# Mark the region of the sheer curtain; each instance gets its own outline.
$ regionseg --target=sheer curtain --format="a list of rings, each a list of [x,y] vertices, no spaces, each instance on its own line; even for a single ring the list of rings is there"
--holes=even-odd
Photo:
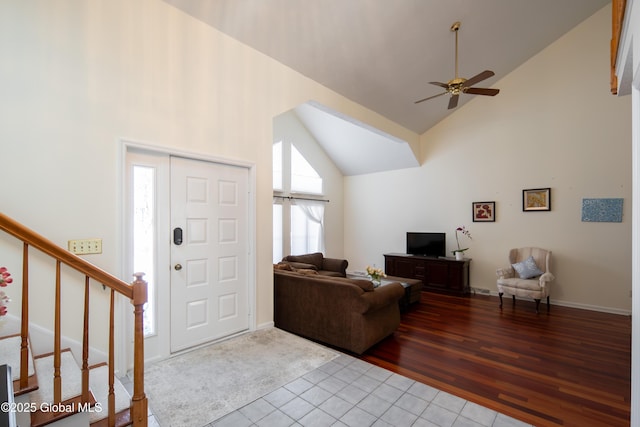
[[[320,252],[324,253],[324,203],[304,200],[293,200],[291,214],[291,245],[292,253],[305,253]]]
[[[282,201],[274,197],[273,202],[273,263],[275,264],[279,262],[283,257],[285,248],[284,249],[283,218],[283,206]]]

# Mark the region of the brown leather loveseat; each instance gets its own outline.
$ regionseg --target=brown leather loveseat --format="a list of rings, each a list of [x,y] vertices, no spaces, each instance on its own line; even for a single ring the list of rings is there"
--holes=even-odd
[[[373,345],[394,332],[400,323],[399,299],[404,296],[404,290],[401,284],[396,282],[374,288],[372,283],[367,280],[325,276],[313,273],[284,270],[276,268],[274,272],[274,318],[276,327],[306,338],[350,351],[357,354],[361,354]]]

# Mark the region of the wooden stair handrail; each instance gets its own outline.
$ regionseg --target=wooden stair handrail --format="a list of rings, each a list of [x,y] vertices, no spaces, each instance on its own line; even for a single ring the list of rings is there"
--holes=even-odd
[[[61,248],[54,243],[28,228],[5,215],[0,212],[0,229],[59,261],[88,276],[100,283],[111,288],[130,299],[133,299],[133,289],[131,285],[88,262],[74,254]]]
[[[131,285],[123,281],[64,249],[23,225],[0,212],[0,229],[23,242],[23,282],[22,286],[21,365],[20,384],[26,384],[27,377],[28,301],[29,288],[28,275],[28,250],[30,245],[56,260],[54,340],[54,403],[59,403],[61,398],[60,355],[60,291],[61,287],[60,268],[64,264],[85,275],[85,304],[83,317],[82,393],[81,398],[83,403],[87,402],[88,394],[88,373],[87,369],[88,353],[88,315],[89,281],[92,279],[110,288],[109,363],[109,380],[108,425],[114,427],[116,420],[114,390],[113,384],[114,378],[114,297],[116,292],[128,298],[134,307],[134,391],[131,401],[129,421],[135,426],[147,426],[147,398],[144,391],[144,354],[143,307],[147,300],[147,284],[142,278],[145,273],[134,273],[135,280]]]
[[[613,95],[617,95],[618,90],[617,69],[617,57],[620,47],[621,33],[625,15],[626,5],[626,0],[612,0],[612,37],[610,41],[610,90]]]

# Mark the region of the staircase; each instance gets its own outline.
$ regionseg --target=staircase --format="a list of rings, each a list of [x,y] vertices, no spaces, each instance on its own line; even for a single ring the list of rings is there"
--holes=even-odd
[[[147,286],[142,273],[136,273],[133,284],[126,283],[51,242],[0,212],[0,230],[22,242],[22,273],[20,317],[9,315],[0,318],[0,370],[10,374],[13,397],[12,408],[18,425],[22,427],[55,426],[147,426],[147,399],[144,392],[143,307],[147,299]],[[54,321],[50,330],[29,323],[29,293],[30,249],[35,249],[55,261]],[[115,303],[117,295],[125,296],[134,307],[133,391],[132,398],[115,375],[114,317]],[[107,318],[108,350],[104,354],[90,347],[89,329],[91,292],[96,286],[99,292],[109,291],[108,313],[102,315]],[[61,330],[63,308],[62,293],[63,286],[66,292],[83,293],[83,306],[73,306],[74,311],[82,310],[82,342],[68,339]],[[68,280],[69,275],[77,275],[80,280]],[[14,315],[18,304],[12,304]],[[78,285],[84,278],[84,288]],[[5,364],[11,369],[1,370]],[[95,303],[91,308],[95,311]]]

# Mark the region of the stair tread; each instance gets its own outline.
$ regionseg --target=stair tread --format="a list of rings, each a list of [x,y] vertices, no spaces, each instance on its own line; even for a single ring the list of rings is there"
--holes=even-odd
[[[16,336],[3,337],[0,341],[0,360],[12,367],[12,380],[14,381],[20,378],[20,355],[21,337],[18,335]],[[31,376],[35,374],[35,370],[30,348],[29,347],[28,368],[28,376]]]
[[[100,405],[101,411],[91,412],[89,417],[91,423],[95,422],[108,416],[108,366],[99,366],[90,370],[90,388],[93,393],[96,400]],[[119,380],[115,377],[114,382],[115,406],[115,413],[128,409],[130,406],[131,397],[125,388]]]
[[[53,380],[54,376],[53,355],[43,357],[39,357],[34,360],[35,368],[37,373],[39,388],[30,394],[31,403],[35,403],[39,408],[42,403],[51,404],[53,401]],[[81,394],[82,390],[81,371],[72,355],[71,351],[62,351],[60,373],[62,380],[62,401],[68,400]]]
[[[90,369],[89,376],[89,388],[97,403],[88,410],[88,415],[90,424],[106,419],[108,415],[109,382],[108,381],[109,369],[107,365],[100,365]],[[81,394],[82,380],[81,370],[78,366],[70,350],[61,351],[62,401],[67,401]],[[35,363],[40,385],[39,390],[33,392],[30,396],[31,401],[39,407],[43,403],[51,403],[53,399],[53,355],[35,358]],[[125,419],[128,419],[128,411],[130,407],[131,398],[126,389],[118,379],[114,377],[115,413],[125,412]]]

